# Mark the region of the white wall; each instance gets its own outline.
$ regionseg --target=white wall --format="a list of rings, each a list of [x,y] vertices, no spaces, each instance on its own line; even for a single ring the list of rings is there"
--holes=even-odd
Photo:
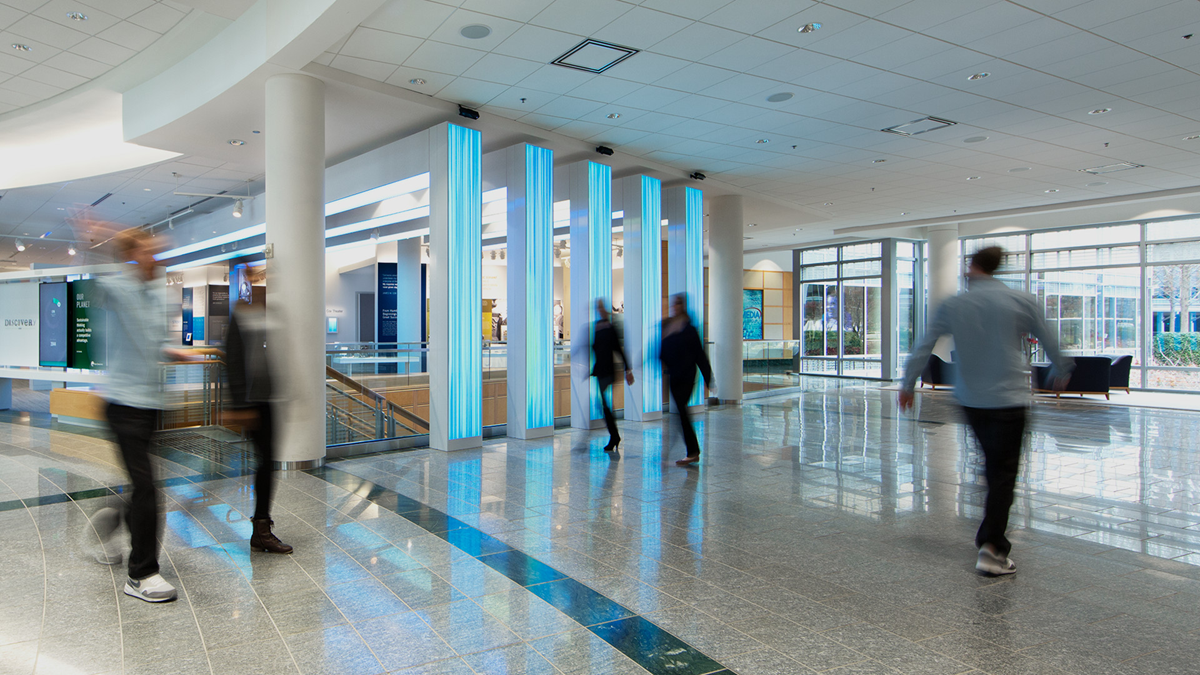
[[[357,342],[358,317],[357,313],[358,293],[376,293],[374,267],[375,247],[370,244],[342,251],[326,252],[325,279],[326,317],[338,317],[339,332],[335,334],[326,333],[326,343],[341,342]],[[369,259],[372,263],[343,274],[338,269]]]
[[[745,253],[743,269],[747,269],[792,272],[792,251],[776,251],[752,253]]]

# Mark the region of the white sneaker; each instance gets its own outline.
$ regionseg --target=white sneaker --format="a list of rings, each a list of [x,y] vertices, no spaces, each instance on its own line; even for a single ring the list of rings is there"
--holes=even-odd
[[[1016,564],[1008,557],[998,553],[993,546],[985,544],[979,551],[976,566],[976,570],[987,575],[998,576],[1012,574],[1016,572]]]
[[[121,563],[122,555],[120,541],[115,536],[120,524],[120,513],[116,508],[105,507],[96,511],[89,519],[89,525],[92,532],[98,537],[99,547],[94,550],[93,556],[98,563],[105,565],[116,565]],[[85,532],[85,539],[91,541],[90,532]]]
[[[155,574],[142,580],[127,579],[124,589],[125,594],[150,602],[165,602],[174,600],[178,597],[175,587],[170,584],[159,574]]]

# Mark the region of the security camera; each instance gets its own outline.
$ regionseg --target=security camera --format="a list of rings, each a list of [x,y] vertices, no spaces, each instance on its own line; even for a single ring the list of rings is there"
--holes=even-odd
[[[692,173],[689,177],[694,180],[698,181],[702,181],[706,179],[706,175],[702,173],[697,171]]]
[[[459,104],[458,112],[460,116],[473,120],[479,120],[480,115],[477,111],[467,108]]]
[[[614,150],[606,146],[598,146],[595,151],[599,153],[606,156],[610,156],[614,154]]]

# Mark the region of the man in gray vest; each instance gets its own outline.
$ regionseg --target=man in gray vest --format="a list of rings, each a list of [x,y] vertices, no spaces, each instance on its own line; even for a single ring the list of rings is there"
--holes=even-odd
[[[1050,377],[1060,383],[1073,371],[1073,362],[1060,353],[1057,337],[1049,328],[1034,296],[1013,290],[993,276],[1003,260],[1004,252],[1000,247],[986,247],[972,255],[967,276],[969,290],[940,304],[921,341],[908,360],[898,402],[902,411],[913,407],[915,382],[929,358],[936,341],[944,334],[954,337],[958,372],[954,392],[983,452],[988,490],[984,518],[976,536],[978,572],[990,575],[1014,574],[1016,565],[1008,556],[1012,546],[1005,534],[1018,472],[1030,398],[1029,369],[1023,346],[1024,335],[1036,336],[1054,366]]]

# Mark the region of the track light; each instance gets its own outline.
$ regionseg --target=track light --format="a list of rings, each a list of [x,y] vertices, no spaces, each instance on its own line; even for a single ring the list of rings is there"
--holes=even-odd
[[[23,252],[26,248],[26,247],[22,241],[18,240],[17,240],[16,244],[16,248],[18,252]]]
[[[232,213],[233,217],[237,218],[241,218],[243,214],[243,202],[239,198],[236,203]]]

